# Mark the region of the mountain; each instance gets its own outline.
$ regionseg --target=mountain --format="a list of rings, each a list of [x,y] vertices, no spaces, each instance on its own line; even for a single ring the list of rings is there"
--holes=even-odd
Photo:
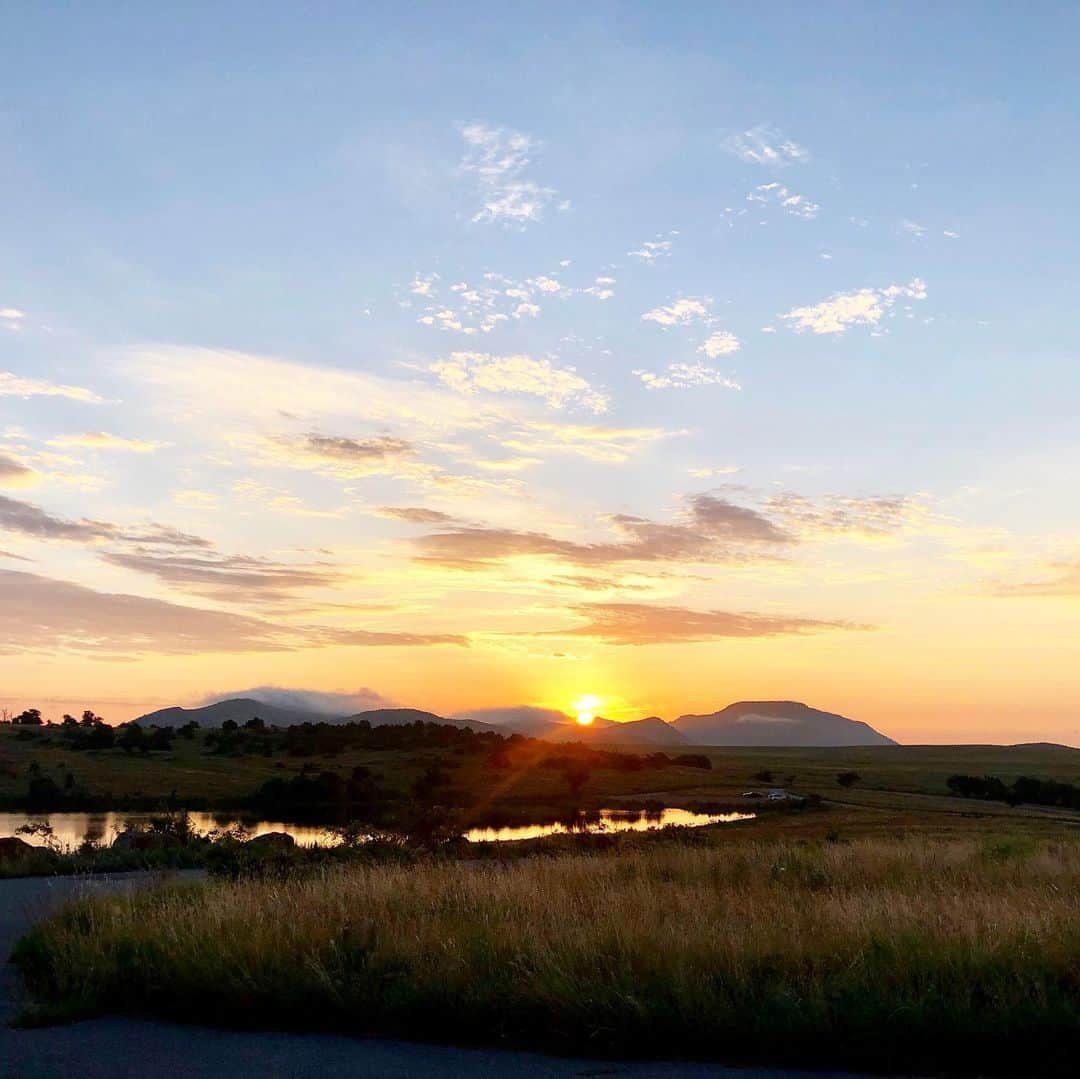
[[[686,744],[686,738],[670,724],[656,717],[621,723],[597,715],[590,725],[580,725],[570,716],[560,711],[530,706],[479,709],[457,714],[458,721],[467,721],[475,727],[479,721],[487,729],[494,729],[504,734],[518,733],[531,737],[560,742],[579,742],[591,745],[677,746]]]
[[[170,707],[140,716],[134,722],[140,726],[181,727],[193,720],[203,727],[219,727],[227,720],[232,720],[241,725],[255,717],[259,717],[269,726],[290,726],[307,722],[317,723],[321,722],[338,723],[347,722],[345,717],[327,715],[310,711],[276,706],[250,698],[236,698],[217,702],[206,706],[194,708]]]
[[[485,731],[498,732],[498,728],[492,725],[468,719],[458,719],[448,718],[422,710],[406,708],[385,708],[360,712],[346,718],[340,722],[351,723],[368,722],[371,726],[402,725],[420,722],[433,723],[471,729],[481,733]]]
[[[897,745],[894,741],[863,722],[852,720],[840,715],[814,709],[803,703],[790,701],[745,701],[732,704],[717,712],[706,715],[682,715],[672,724],[691,744],[725,746],[852,746]]]
[[[550,733],[574,722],[570,716],[557,710],[531,706],[511,706],[474,709],[457,713],[453,718],[459,722],[465,722],[479,729],[493,729],[507,735],[516,733],[532,737],[546,737]]]
[[[543,736],[550,739],[582,741],[589,744],[614,746],[623,745],[669,747],[685,746],[689,743],[687,737],[672,725],[657,717],[649,717],[638,720],[619,723],[597,717],[590,726],[582,726],[575,723],[568,724],[565,733],[555,730]]]

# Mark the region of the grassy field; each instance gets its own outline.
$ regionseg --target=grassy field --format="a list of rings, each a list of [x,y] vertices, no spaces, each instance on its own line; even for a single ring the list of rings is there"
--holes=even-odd
[[[560,750],[540,742],[508,771],[492,771],[484,753],[459,754],[435,748],[404,751],[349,748],[339,754],[298,759],[283,755],[226,755],[210,752],[200,739],[176,739],[168,751],[130,754],[119,748],[78,752],[65,748],[55,728],[24,736],[17,727],[0,726],[0,804],[14,805],[25,791],[33,766],[62,788],[70,774],[78,788],[118,804],[131,799],[157,800],[191,808],[227,808],[243,803],[262,783],[313,767],[348,775],[357,765],[373,771],[390,798],[408,799],[413,784],[434,763],[444,770],[463,809],[473,818],[526,813],[538,807],[558,809],[571,800],[562,774],[538,765],[539,755]],[[712,770],[678,767],[630,772],[602,768],[594,770],[572,801],[585,809],[651,800],[674,806],[709,801],[740,804],[743,791],[764,785],[756,776],[765,769],[773,774],[772,783],[802,794],[817,794],[831,801],[885,813],[955,814],[968,813],[1003,815],[1011,819],[1038,817],[1078,818],[1077,814],[985,803],[973,804],[950,796],[944,783],[951,773],[992,774],[1009,780],[1024,775],[1080,784],[1080,750],[1051,747],[933,746],[826,749],[693,748],[711,759]],[[836,775],[854,770],[862,779],[850,790],[838,786]],[[625,749],[640,754],[651,750],[638,746]]]
[[[948,1070],[1001,1074],[1072,1074],[1080,1044],[1080,842],[1014,837],[807,842],[754,840],[747,831],[739,841],[714,842],[700,832],[645,843],[615,853],[527,859],[508,863],[432,862],[410,866],[357,866],[289,881],[213,882],[85,901],[50,919],[19,946],[16,957],[43,1016],[130,1012],[205,1021],[529,1046],[602,1055],[649,1055],[941,1073]]]

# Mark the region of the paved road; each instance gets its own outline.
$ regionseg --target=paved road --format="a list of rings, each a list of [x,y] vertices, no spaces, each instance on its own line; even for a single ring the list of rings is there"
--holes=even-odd
[[[337,1036],[241,1032],[120,1018],[97,1019],[66,1026],[20,1031],[8,1025],[19,1009],[14,968],[4,962],[0,968],[0,1076],[4,1079],[310,1079],[498,1079],[567,1079],[571,1077],[612,1077],[616,1079],[843,1079],[861,1079],[850,1075],[644,1062],[624,1063],[579,1060],[500,1050],[477,1050]],[[144,886],[148,875],[127,874],[108,879],[37,878],[0,881],[0,959],[6,958],[18,937],[51,907],[90,889],[119,889]]]

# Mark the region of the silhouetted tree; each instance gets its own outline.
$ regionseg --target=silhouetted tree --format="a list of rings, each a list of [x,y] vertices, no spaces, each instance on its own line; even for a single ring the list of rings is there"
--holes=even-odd
[[[12,723],[16,725],[27,726],[41,726],[43,722],[40,710],[36,708],[29,708],[13,718]]]

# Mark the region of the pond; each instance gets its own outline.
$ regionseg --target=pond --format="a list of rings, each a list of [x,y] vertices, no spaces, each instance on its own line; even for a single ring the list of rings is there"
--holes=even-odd
[[[626,810],[612,808],[581,814],[571,819],[555,820],[526,824],[474,827],[465,831],[465,838],[473,842],[521,840],[566,833],[607,833],[647,830],[671,825],[691,827],[753,819],[756,814],[739,812],[705,813],[676,808],[651,811]],[[51,827],[53,839],[66,849],[74,849],[87,839],[106,846],[127,827],[148,821],[155,815],[143,813],[56,813],[35,815],[22,813],[0,812],[0,837],[16,835],[18,829],[32,822],[45,822]],[[334,830],[323,826],[241,818],[234,815],[191,811],[188,816],[195,831],[203,836],[216,830],[243,828],[249,839],[272,832],[283,832],[292,836],[299,845],[335,846],[341,840]],[[25,834],[20,837],[33,845],[44,845],[45,839],[38,835]]]

